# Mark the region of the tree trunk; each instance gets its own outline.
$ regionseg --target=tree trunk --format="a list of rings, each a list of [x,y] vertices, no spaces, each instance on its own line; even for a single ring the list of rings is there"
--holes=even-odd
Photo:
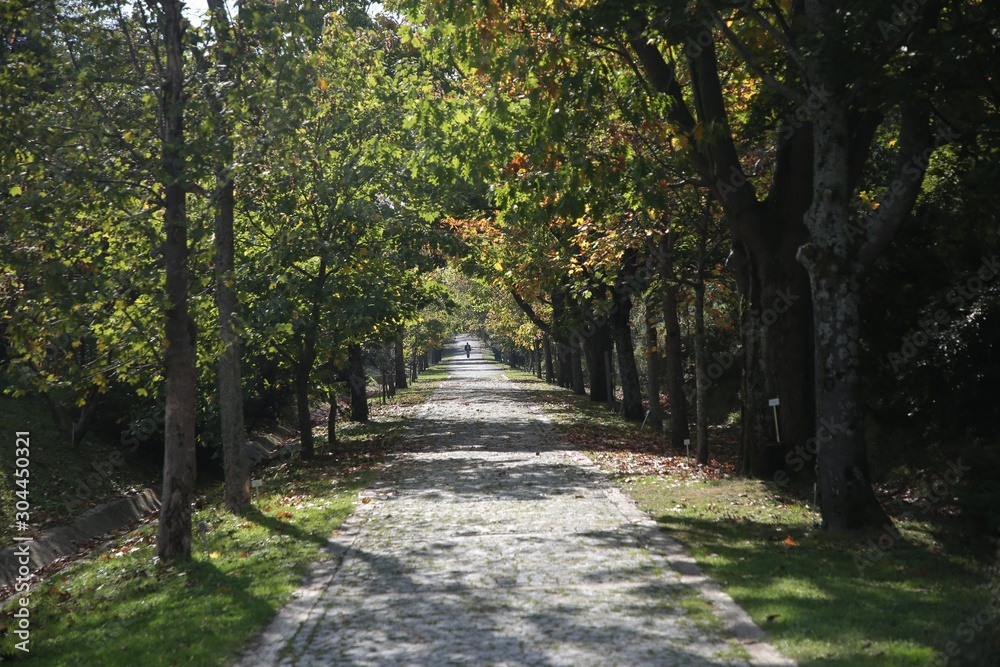
[[[657,433],[661,433],[663,429],[663,417],[660,405],[660,357],[658,347],[658,336],[656,326],[656,319],[657,315],[654,302],[655,298],[651,295],[645,302],[645,329],[647,372],[647,388],[649,399],[649,413],[647,419],[648,426]]]
[[[241,344],[237,333],[240,309],[234,267],[234,183],[231,173],[233,162],[233,146],[225,116],[225,103],[213,95],[212,102],[220,154],[216,170],[215,219],[216,304],[218,311],[218,324],[223,347],[218,370],[219,399],[225,485],[224,504],[229,511],[240,512],[250,504],[249,467],[246,451],[241,368]],[[232,50],[236,46],[232,43],[227,11],[222,0],[209,0],[212,28],[215,34],[219,76],[224,82],[232,83]]]
[[[622,415],[626,420],[635,421],[640,420],[644,417],[640,382],[632,339],[631,318],[632,301],[628,293],[620,286],[614,290],[612,295],[614,306],[610,319],[610,323],[616,349],[621,385],[623,392]]]
[[[551,340],[550,336],[546,335],[543,338],[543,346],[545,369],[545,382],[551,384],[554,380],[554,373]]]
[[[336,450],[337,444],[337,433],[336,426],[338,411],[337,395],[335,390],[330,390],[328,397],[329,402],[328,425],[328,432],[327,443],[331,452]]]
[[[694,335],[695,357],[696,395],[696,459],[699,464],[708,465],[708,422],[705,403],[709,378],[706,374],[704,316],[704,300],[705,286],[703,280],[703,276],[699,275],[694,285],[695,299],[695,330]]]
[[[810,232],[810,241],[799,250],[799,258],[810,274],[815,325],[815,384],[820,500],[824,526],[833,531],[847,531],[891,525],[891,521],[880,505],[872,489],[866,450],[860,370],[860,280],[862,265],[852,254],[852,246],[848,233],[851,228],[849,162],[850,132],[844,104],[838,96],[814,112],[814,196],[805,220]],[[820,9],[820,16],[827,15],[827,9]],[[822,49],[817,57],[822,61]]]
[[[574,394],[582,396],[586,394],[586,387],[582,363],[583,351],[579,346],[571,345],[569,348],[569,368],[570,372],[571,388]]]
[[[368,422],[369,414],[367,398],[367,378],[365,373],[363,348],[358,344],[350,344],[348,348],[349,354],[349,380],[351,399],[351,420],[357,422]]]
[[[536,339],[534,349],[534,355],[535,373],[537,379],[542,379],[543,375],[542,364],[542,342]]]
[[[195,325],[188,312],[187,227],[183,141],[184,105],[183,36],[184,26],[180,0],[161,0],[166,64],[162,93],[163,138],[162,151],[165,238],[163,250],[166,273],[166,292],[167,304],[165,330],[166,349],[165,354],[166,399],[165,412],[164,474],[157,542],[157,556],[164,562],[191,560],[191,505],[196,472],[195,449],[196,364],[196,344]]]
[[[742,428],[739,473],[768,480],[785,467],[785,461],[795,447],[803,445],[814,434],[813,344],[804,332],[812,336],[812,304],[807,272],[791,266],[788,254],[759,249],[749,258],[746,276],[746,288],[742,290],[744,361],[741,397]],[[779,413],[780,444],[777,440],[768,400],[777,397],[781,402]],[[791,244],[805,242],[804,234],[789,234],[785,236]]]
[[[761,201],[742,168],[731,132],[718,132],[689,155],[695,169],[709,185],[709,191],[721,204],[732,239],[743,309],[744,362],[740,472],[768,479],[781,467],[790,447],[804,444],[814,433],[814,400],[812,346],[812,315],[807,274],[795,260],[797,250],[807,235],[802,219],[812,196],[812,140],[808,123],[792,131],[779,133],[774,172],[766,200]],[[690,90],[676,77],[674,61],[665,58],[656,43],[640,30],[630,34],[630,43],[652,88],[671,101],[669,119],[686,133],[693,133],[698,126],[728,128],[728,114],[711,32],[701,31],[696,50],[688,57]],[[783,410],[779,413],[783,448],[772,447],[774,440],[768,426],[767,399],[779,396]],[[859,123],[856,137],[868,136],[878,125]],[[812,98],[808,107],[823,106],[821,97],[816,104]],[[698,101],[692,109],[690,98]]]
[[[677,301],[677,286],[669,281],[674,280],[672,261],[672,236],[668,234],[663,236],[662,255],[663,288],[662,293],[665,341],[666,380],[670,410],[670,423],[671,445],[675,448],[684,447],[684,439],[690,439],[683,371],[683,359]]]
[[[312,459],[314,455],[314,442],[310,409],[310,395],[311,375],[314,358],[310,358],[307,350],[303,348],[298,364],[296,365],[295,388],[298,425],[300,434],[300,457],[304,460]]]
[[[611,351],[612,342],[610,328],[607,322],[603,322],[599,326],[595,324],[592,335],[585,339],[584,348],[587,361],[588,378],[590,386],[590,402],[605,403],[609,401],[608,384],[608,374],[606,357]]]
[[[396,385],[398,389],[407,389],[407,378],[404,345],[404,329],[401,325],[394,343],[395,377]]]

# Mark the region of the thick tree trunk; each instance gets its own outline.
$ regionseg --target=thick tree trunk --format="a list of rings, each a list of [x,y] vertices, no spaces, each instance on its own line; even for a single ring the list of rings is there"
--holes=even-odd
[[[769,480],[786,467],[786,460],[795,448],[801,446],[813,436],[815,426],[814,369],[812,335],[813,316],[808,274],[798,266],[791,265],[791,249],[779,252],[759,247],[748,259],[742,280],[744,363],[741,397],[742,428],[739,470],[743,474]],[[773,398],[779,398],[779,433],[775,433],[773,417],[767,402]],[[784,245],[805,242],[803,227],[796,232],[786,231]],[[714,360],[724,366],[732,361],[727,358]]]
[[[802,219],[812,194],[812,142],[808,123],[793,131],[779,134],[776,165],[767,200],[759,200],[752,181],[744,173],[731,132],[718,132],[691,153],[691,161],[723,208],[739,266],[736,271],[743,299],[744,363],[740,472],[768,479],[781,467],[790,447],[799,446],[811,437],[814,427],[814,390],[812,380],[812,315],[808,292],[808,277],[795,260],[797,250],[806,237]],[[690,92],[676,76],[673,61],[665,58],[656,43],[641,31],[630,34],[630,43],[652,88],[671,101],[669,116],[674,125],[691,134],[699,126],[728,127],[728,113],[711,34],[700,35],[697,52],[688,57]],[[767,399],[780,398],[781,447],[774,447],[773,426],[768,427]],[[816,90],[808,108],[822,106],[825,90]],[[874,126],[858,125],[858,137],[874,131]],[[689,104],[689,98],[698,101],[693,108]]]
[[[635,421],[640,420],[644,417],[640,382],[632,339],[631,318],[632,301],[629,293],[620,287],[612,291],[614,307],[609,322],[613,334],[619,369],[622,391],[622,415],[626,420]]]
[[[799,258],[810,274],[815,325],[815,384],[820,500],[824,526],[833,531],[847,531],[891,525],[891,521],[880,505],[872,489],[867,457],[860,372],[860,280],[862,265],[853,255],[849,232],[852,228],[849,203],[852,192],[849,175],[850,133],[845,106],[838,96],[814,112],[814,197],[806,218],[811,240],[799,250]],[[818,9],[819,16],[827,16],[829,9]]]
[[[398,389],[403,389],[407,388],[407,380],[406,365],[404,347],[404,330],[401,325],[397,334],[394,344],[395,376],[396,385]]]
[[[817,337],[816,373],[823,381],[817,383],[817,439],[819,443],[819,485],[821,510],[825,528],[836,531],[847,531],[891,525],[891,521],[874,495],[869,470],[863,420],[864,415],[859,367],[859,315],[860,285],[856,279],[840,272],[842,268],[828,263],[826,272],[816,266],[814,297]]]
[[[349,354],[349,382],[351,398],[351,420],[357,422],[368,422],[369,414],[367,398],[367,378],[365,373],[363,348],[358,344],[350,344],[348,348]]]
[[[609,377],[607,363],[609,356],[612,351],[612,341],[610,327],[606,321],[599,325],[595,324],[592,335],[585,339],[584,348],[587,361],[587,368],[591,402],[606,403],[609,399],[608,385]]]
[[[165,331],[167,347],[165,354],[166,398],[165,414],[164,473],[157,541],[157,556],[164,562],[189,560],[191,556],[191,505],[196,472],[195,451],[196,347],[195,325],[188,311],[187,224],[183,148],[184,92],[182,3],[178,0],[161,0],[166,66],[162,92],[163,137],[162,150],[165,239],[163,249],[166,272],[166,289],[167,305]]]
[[[661,433],[663,429],[663,417],[660,405],[660,355],[658,347],[658,335],[656,325],[657,314],[654,302],[655,298],[651,296],[645,300],[645,311],[644,315],[645,327],[647,373],[647,389],[649,398],[647,423],[649,427],[657,433]]]

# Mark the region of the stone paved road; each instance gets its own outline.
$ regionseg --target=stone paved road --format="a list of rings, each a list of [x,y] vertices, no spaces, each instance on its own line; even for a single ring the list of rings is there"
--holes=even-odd
[[[568,449],[541,411],[494,367],[482,361],[476,351],[469,360],[463,354],[447,359],[450,375],[415,419],[408,438],[391,460],[380,481],[362,495],[367,499],[331,542],[332,558],[319,566],[295,598],[245,651],[240,666],[315,665],[401,667],[487,666],[624,666],[792,665],[767,645],[744,612],[699,573],[691,560],[603,476],[581,453]],[[687,618],[679,605],[685,598],[700,594],[708,598],[727,627],[726,637],[713,636]]]

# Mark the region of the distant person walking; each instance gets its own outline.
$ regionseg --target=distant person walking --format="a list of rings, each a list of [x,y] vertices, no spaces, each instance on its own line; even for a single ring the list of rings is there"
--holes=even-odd
[[[464,347],[464,349],[466,353],[467,358],[470,358],[471,348],[472,350],[471,345],[467,342]]]

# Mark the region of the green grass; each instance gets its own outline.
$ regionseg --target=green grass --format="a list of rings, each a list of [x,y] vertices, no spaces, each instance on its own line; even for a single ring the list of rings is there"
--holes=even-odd
[[[760,482],[716,474],[688,474],[684,466],[664,466],[665,474],[624,474],[612,464],[633,460],[605,456],[618,443],[658,437],[638,434],[635,426],[618,420],[607,409],[540,382],[521,372],[508,370],[507,374],[537,398],[572,442],[580,444],[598,462],[607,465],[625,491],[673,537],[683,544],[704,570],[771,635],[769,640],[803,666],[865,667],[944,665],[944,649],[951,643],[970,657],[975,648],[966,646],[970,618],[986,608],[990,597],[985,569],[965,553],[957,551],[940,525],[897,518],[898,538],[878,533],[862,537],[837,537],[817,528],[820,518],[815,508],[801,498],[776,496]],[[872,548],[880,538],[887,550]]]
[[[225,665],[275,615],[301,583],[310,564],[327,556],[323,550],[329,537],[352,511],[358,492],[370,483],[382,456],[401,435],[412,410],[429,396],[447,373],[440,365],[423,374],[413,388],[399,392],[393,404],[379,407],[371,424],[344,427],[337,454],[321,454],[310,463],[290,461],[253,474],[264,483],[253,509],[240,518],[221,509],[221,488],[214,488],[196,502],[192,562],[165,566],[155,561],[155,522],[150,522],[113,540],[87,559],[76,562],[36,585],[30,596],[31,624],[30,654],[13,649],[18,637],[9,634],[15,623],[8,610],[0,619],[0,655],[16,656],[22,663],[52,665]]]

